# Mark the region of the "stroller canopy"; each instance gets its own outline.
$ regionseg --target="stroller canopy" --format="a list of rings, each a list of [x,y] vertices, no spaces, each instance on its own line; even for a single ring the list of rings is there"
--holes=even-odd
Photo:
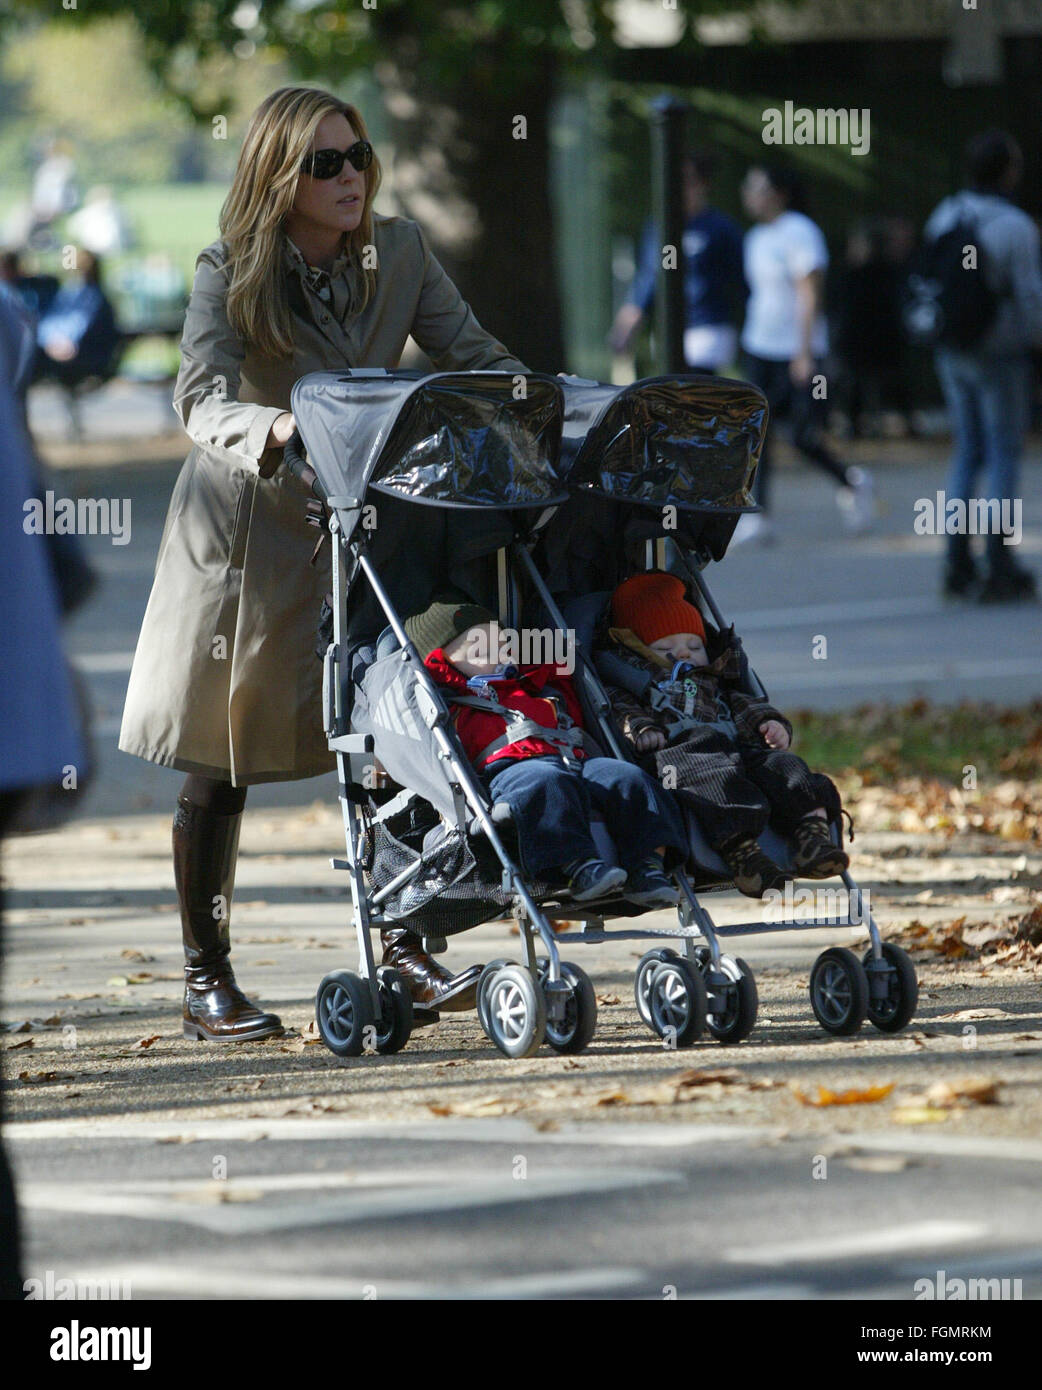
[[[328,494],[342,505],[360,504],[368,489],[405,500],[453,508],[524,508],[552,506],[567,496],[557,474],[564,402],[558,380],[548,375],[479,372],[424,374],[406,371],[355,370],[306,374],[292,388],[291,406],[311,464]]]
[[[702,375],[651,378],[623,388],[587,382],[564,382],[566,398],[562,466],[571,493],[588,493],[658,509],[668,505],[690,511],[735,513],[755,505],[750,490],[765,433],[768,413],[767,400],[758,389],[746,383]]]

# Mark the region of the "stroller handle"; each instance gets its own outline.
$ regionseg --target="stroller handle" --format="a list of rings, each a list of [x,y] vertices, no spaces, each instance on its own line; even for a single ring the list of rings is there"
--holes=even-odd
[[[328,495],[311,466],[307,462],[304,452],[304,446],[299,430],[295,430],[283,447],[283,462],[290,472],[307,485],[314,496],[323,502],[327,501]]]

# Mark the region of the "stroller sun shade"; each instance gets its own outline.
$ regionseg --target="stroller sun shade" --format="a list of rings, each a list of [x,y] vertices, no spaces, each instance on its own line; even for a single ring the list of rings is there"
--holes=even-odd
[[[621,389],[576,387],[576,401],[569,400],[567,434],[572,435],[585,424],[587,433],[571,460],[567,481],[573,493],[591,492],[619,501],[660,508],[669,504],[685,510],[734,512],[755,506],[750,489],[766,430],[768,407],[762,392],[746,383],[705,376],[658,377]],[[594,419],[588,418],[594,409],[600,410]]]
[[[563,411],[562,393],[555,378],[537,374],[518,375],[502,372],[444,373],[422,376],[409,372],[366,372],[313,373],[296,382],[290,404],[308,452],[308,460],[328,494],[362,500],[368,488],[407,500],[444,507],[532,508],[557,504],[567,496],[557,474]],[[518,399],[518,382],[524,382],[524,394]]]

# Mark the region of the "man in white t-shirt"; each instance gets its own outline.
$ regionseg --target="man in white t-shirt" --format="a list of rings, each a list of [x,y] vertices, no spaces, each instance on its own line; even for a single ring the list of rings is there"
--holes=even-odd
[[[742,339],[744,375],[763,390],[770,404],[772,418],[789,415],[793,442],[803,456],[833,477],[838,484],[837,501],[847,528],[858,533],[870,527],[873,511],[871,478],[862,468],[846,466],[834,457],[824,438],[823,402],[813,393],[814,380],[828,345],[823,306],[823,282],[829,254],[820,228],[797,207],[801,191],[794,174],[768,166],[754,166],[748,172],[742,186],[743,205],[757,224],[745,235],[744,264],[749,293]],[[760,459],[755,488],[756,501],[764,511],[742,517],[733,541],[771,538],[767,512],[770,463],[769,435]]]

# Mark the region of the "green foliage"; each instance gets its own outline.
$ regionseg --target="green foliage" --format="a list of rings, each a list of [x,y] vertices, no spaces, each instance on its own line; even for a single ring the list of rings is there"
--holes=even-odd
[[[835,777],[854,772],[882,784],[892,784],[898,777],[933,776],[954,785],[960,785],[965,765],[974,766],[979,784],[1020,776],[1035,777],[1042,762],[1042,700],[1020,708],[1003,709],[989,704],[966,702],[951,707],[936,706],[924,700],[914,700],[901,706],[867,705],[840,712],[788,711],[796,731],[793,749],[812,766]]]
[[[232,93],[220,80],[198,83],[198,69],[210,60],[238,52],[245,58],[264,52],[283,57],[302,78],[336,83],[354,69],[375,68],[389,59],[421,71],[425,82],[448,90],[465,81],[493,93],[506,84],[519,86],[544,69],[548,53],[564,66],[606,57],[615,49],[615,0],[462,0],[456,4],[435,0],[317,0],[314,4],[293,0],[193,0],[139,0],[130,11],[123,0],[92,0],[89,6],[63,12],[59,22],[65,29],[98,22],[107,16],[131,14],[141,31],[144,55],[166,86],[201,120],[228,109]],[[753,0],[676,0],[680,47],[695,46],[694,20],[703,15],[753,8]],[[53,18],[53,0],[21,0],[21,14]]]

